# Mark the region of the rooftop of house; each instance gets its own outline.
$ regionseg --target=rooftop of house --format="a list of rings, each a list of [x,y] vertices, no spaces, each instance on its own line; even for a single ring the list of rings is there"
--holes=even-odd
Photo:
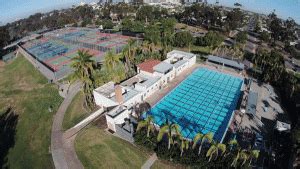
[[[146,72],[153,73],[154,71],[153,67],[159,64],[160,62],[161,64],[161,61],[153,59],[149,59],[151,60],[147,60],[142,63],[138,64],[137,67],[141,70]]]
[[[146,87],[147,88],[151,86],[160,79],[158,78],[160,77],[157,77],[146,75],[142,73],[139,74],[121,83],[122,87],[123,86],[134,88],[135,88],[135,85],[139,85],[143,87]]]
[[[176,50],[174,50],[172,51],[167,54],[167,58],[174,57],[182,57],[188,59],[189,59],[195,56],[195,54],[187,52]]]
[[[115,83],[112,81],[109,82],[95,89],[96,92],[106,97],[112,97],[114,93],[115,89]]]
[[[169,71],[173,68],[173,65],[169,63],[165,62],[162,62],[153,67],[153,70],[160,73],[165,73]]]
[[[116,102],[115,89],[115,83],[111,81],[95,89],[96,92],[109,99]],[[124,101],[125,102],[133,97],[139,93],[139,91],[138,91],[133,88],[131,88],[124,86],[121,85],[122,89],[122,94]]]

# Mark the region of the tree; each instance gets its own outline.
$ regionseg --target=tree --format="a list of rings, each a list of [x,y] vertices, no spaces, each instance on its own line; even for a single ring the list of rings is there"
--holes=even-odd
[[[243,44],[246,43],[248,37],[246,32],[242,31],[243,32],[239,32],[236,36],[236,41]]]
[[[175,34],[175,38],[174,45],[178,47],[188,47],[192,44],[194,39],[193,38],[193,37],[190,32],[186,31],[182,31],[184,32],[179,32]]]
[[[207,152],[206,157],[209,157],[209,163],[214,155],[215,155],[215,158],[216,160],[219,154],[219,151],[223,152],[220,154],[223,155],[225,153],[226,149],[226,145],[221,143],[216,143],[213,141],[211,146]]]
[[[280,36],[282,32],[282,23],[281,21],[273,11],[270,15],[269,13],[268,25],[270,32],[271,30],[271,35],[274,41],[275,43],[275,41],[280,39]]]
[[[173,144],[173,134],[178,135],[180,135],[180,129],[179,125],[178,125],[174,123],[169,123],[167,120],[167,123],[160,128],[157,138],[158,143],[159,142],[164,138],[162,137],[167,136],[168,140],[168,149],[172,148],[171,147],[171,144]]]
[[[113,29],[114,24],[113,23],[110,19],[105,19],[100,22],[100,23],[103,27],[103,29]]]
[[[142,128],[146,128],[147,130],[147,136],[149,139],[150,133],[150,132],[154,132],[155,128],[153,124],[153,118],[152,116],[148,116],[145,120],[139,122],[137,127],[137,131],[141,130]]]
[[[258,150],[250,150],[250,154],[249,157],[250,155],[249,159],[250,157],[249,167],[251,164],[253,159],[257,160],[259,156],[260,151]]]
[[[123,48],[122,55],[123,59],[125,62],[125,66],[126,72],[129,78],[130,77],[134,74],[134,69],[133,65],[135,57],[136,49],[135,47],[136,41],[135,39],[129,39],[125,48]]]
[[[180,156],[182,157],[184,150],[188,150],[189,148],[190,141],[185,139],[180,135],[181,144],[180,148],[181,150]]]
[[[270,40],[270,34],[266,31],[262,31],[261,35],[260,33],[261,40],[265,42],[269,42]]]
[[[95,88],[94,70],[95,62],[96,61],[92,60],[93,55],[89,54],[88,50],[80,50],[79,49],[78,54],[76,57],[72,58],[72,62],[71,66],[74,70],[75,77],[80,80],[83,84],[83,88],[85,97],[85,103],[86,107],[91,109],[94,108],[95,104],[94,103],[93,91]]]
[[[234,30],[239,27],[242,26],[241,24],[243,20],[243,12],[238,8],[234,8],[232,11],[228,12],[226,20],[226,23],[227,31]]]
[[[149,41],[150,43],[154,43],[156,46],[161,40],[160,29],[158,25],[156,24],[152,25],[149,25],[145,30],[145,40]]]
[[[105,56],[105,59],[104,64],[106,68],[110,71],[111,71],[116,68],[117,64],[120,63],[120,57],[117,55],[111,50],[112,51],[108,51]]]
[[[210,31],[203,37],[201,37],[197,38],[196,44],[200,46],[208,46],[213,48],[213,49],[219,46],[224,40],[223,36],[218,33],[219,32]]]
[[[199,142],[200,142],[199,150],[198,151],[198,155],[200,155],[202,147],[204,143],[208,143],[210,144],[213,140],[213,134],[214,133],[210,132],[204,135],[200,133],[197,133],[193,140],[194,144],[193,142],[193,147],[194,149]]]

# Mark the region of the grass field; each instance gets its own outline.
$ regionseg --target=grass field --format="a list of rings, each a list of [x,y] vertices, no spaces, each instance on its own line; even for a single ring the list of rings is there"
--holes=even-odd
[[[12,62],[0,68],[0,112],[2,112],[9,106],[13,107],[15,111],[19,116],[17,126],[16,125],[15,145],[10,150],[7,156],[9,168],[32,168],[30,169],[39,168],[53,168],[51,156],[49,152],[51,128],[53,116],[62,100],[58,93],[57,88],[51,84],[47,84],[47,79],[42,76],[25,58],[19,56]],[[51,112],[47,109],[51,106],[53,107],[53,111]]]
[[[63,124],[63,129],[66,130],[72,127],[78,123],[90,114],[85,110],[83,106],[84,100],[84,94],[81,92],[79,92],[73,99],[66,112],[64,117]]]
[[[103,130],[92,125],[80,132],[76,139],[75,146],[77,154],[79,158],[83,164],[85,168],[93,169],[104,168],[136,169],[140,168],[142,166],[149,156],[147,154],[131,144],[118,138],[107,133]]]

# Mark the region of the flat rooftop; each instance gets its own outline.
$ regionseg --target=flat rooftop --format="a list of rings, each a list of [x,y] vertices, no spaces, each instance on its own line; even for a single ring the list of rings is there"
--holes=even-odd
[[[175,56],[180,57],[184,57],[188,59],[189,59],[195,56],[195,54],[187,52],[176,50],[174,50],[170,52],[167,54],[168,59],[170,57],[177,57]]]
[[[115,91],[115,83],[111,81],[95,89],[96,92],[109,99],[115,102],[116,102]],[[132,88],[126,86],[122,86],[121,84],[122,90],[122,94],[124,101],[125,102],[135,96],[140,92]]]
[[[141,73],[121,83],[122,86],[126,86],[129,87],[134,88],[135,85],[139,85],[143,86],[147,88],[151,86],[159,80],[159,77],[157,77],[146,75]]]

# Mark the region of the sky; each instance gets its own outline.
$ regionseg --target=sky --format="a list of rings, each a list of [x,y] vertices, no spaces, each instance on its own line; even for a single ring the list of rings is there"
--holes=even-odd
[[[32,14],[39,12],[44,13],[44,12],[48,12],[54,9],[60,9],[70,7],[73,5],[79,4],[81,2],[86,2],[88,3],[96,1],[94,0],[0,0],[0,24],[6,24],[4,23],[15,21],[15,20],[25,18]]]
[[[54,9],[58,9],[70,7],[75,4],[79,4],[81,1],[89,3],[99,0],[0,0],[0,25],[20,19],[28,17],[28,16],[37,12],[48,12]],[[230,6],[232,7],[235,2],[241,3],[243,5],[242,8],[256,12],[268,14],[275,9],[278,16],[282,18],[286,19],[291,16],[299,25],[300,23],[300,0],[219,0],[219,3],[225,6]],[[209,3],[215,3],[217,0],[208,0]]]
[[[250,10],[251,11],[260,13],[267,14],[271,13],[274,9],[277,16],[281,18],[286,19],[290,17],[294,19],[299,25],[300,23],[300,0],[219,0],[219,4],[226,6],[233,7],[234,7],[234,3],[238,2],[238,3],[242,4],[242,9]],[[215,0],[208,0],[208,3],[214,3],[217,1]]]

